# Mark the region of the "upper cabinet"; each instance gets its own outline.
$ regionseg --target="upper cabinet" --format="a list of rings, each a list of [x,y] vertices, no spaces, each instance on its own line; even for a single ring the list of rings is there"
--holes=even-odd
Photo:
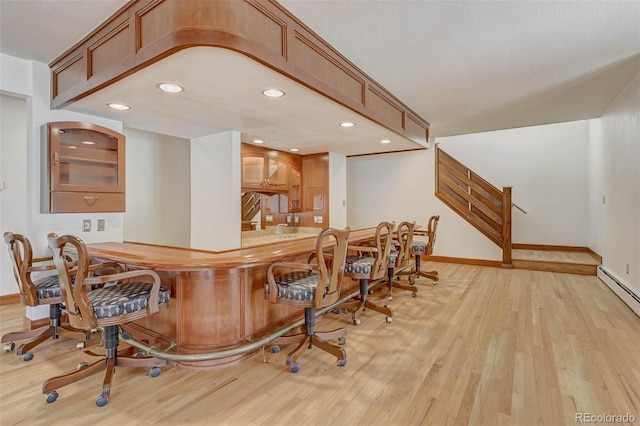
[[[279,193],[288,193],[291,189],[292,183],[299,196],[301,175],[300,171],[301,167],[301,161],[299,156],[278,151],[261,148],[253,146],[247,144],[243,144],[242,153],[242,191],[249,191]]]
[[[43,125],[43,154],[43,169],[47,169],[42,188],[42,211],[48,213],[103,212],[125,212],[125,136],[108,128],[93,124],[76,122],[54,122]]]

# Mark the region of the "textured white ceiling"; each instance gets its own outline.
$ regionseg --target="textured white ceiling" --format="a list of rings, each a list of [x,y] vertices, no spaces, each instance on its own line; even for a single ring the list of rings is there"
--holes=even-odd
[[[494,1],[342,0],[281,0],[284,6],[359,67],[432,124],[432,135],[442,136],[599,117],[638,72],[640,65],[640,1]],[[0,52],[48,63],[86,34],[125,2],[121,0],[0,0]],[[162,123],[149,117],[135,127],[163,129]]]

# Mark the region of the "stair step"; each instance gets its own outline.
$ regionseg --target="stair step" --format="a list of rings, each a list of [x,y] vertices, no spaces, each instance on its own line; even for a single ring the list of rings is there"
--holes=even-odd
[[[513,267],[519,269],[534,270],[595,276],[597,273],[597,267],[602,262],[591,253],[586,251],[572,250],[527,249],[514,249],[512,252],[512,261]]]

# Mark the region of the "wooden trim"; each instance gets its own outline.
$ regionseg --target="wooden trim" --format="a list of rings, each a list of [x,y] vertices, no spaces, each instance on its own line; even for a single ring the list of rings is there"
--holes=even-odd
[[[428,149],[429,148],[413,148],[415,149],[399,150],[389,151],[370,153],[359,154],[349,155],[346,156],[347,158],[360,157],[376,155],[392,154],[396,153],[407,152],[416,151],[420,151]]]
[[[0,296],[0,306],[5,306],[7,305],[21,303],[20,294],[18,293],[14,293],[16,294],[12,294],[4,295]]]
[[[502,262],[499,261],[480,259],[451,257],[441,256],[429,255],[420,257],[426,261],[430,261],[448,263],[461,264],[481,266],[491,267],[495,267],[499,268],[502,267]]]
[[[396,133],[421,144],[427,144],[429,123],[351,62],[274,0],[243,0],[233,1],[201,0],[180,1],[174,0],[133,0],[126,4],[84,38],[51,62],[52,90],[51,109],[62,108],[155,63],[181,50],[193,47],[206,46],[233,50],[256,61]],[[101,60],[96,61],[89,57],[99,45]]]

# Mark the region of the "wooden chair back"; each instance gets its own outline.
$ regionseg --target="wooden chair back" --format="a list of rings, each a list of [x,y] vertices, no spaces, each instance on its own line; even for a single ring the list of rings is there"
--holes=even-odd
[[[397,231],[397,239],[399,247],[398,256],[396,263],[396,267],[402,267],[407,265],[412,259],[412,252],[411,248],[412,246],[415,226],[415,222],[410,222],[404,221],[399,224]]]
[[[427,230],[428,240],[426,250],[426,255],[432,255],[435,244],[436,238],[436,233],[440,216],[438,215],[434,215],[429,218],[428,223]]]
[[[90,260],[85,243],[80,239],[71,235],[66,235],[59,237],[54,233],[50,233],[47,237],[49,245],[53,252],[53,259],[58,272],[62,298],[64,302],[70,325],[76,328],[85,329],[93,329],[97,327],[97,323],[93,308],[87,294],[87,285],[84,284],[84,280],[89,276],[89,268]],[[73,247],[77,254],[77,269],[70,270],[68,262],[68,258],[64,253],[64,249],[67,244]]]
[[[395,222],[381,222],[377,227],[375,237],[375,245],[377,252],[376,260],[372,268],[372,273],[370,279],[377,279],[386,276],[387,272],[389,256],[393,242],[392,234],[395,226]]]
[[[338,300],[341,290],[341,286],[344,274],[344,267],[347,251],[350,227],[343,229],[328,228],[324,230],[319,234],[316,244],[316,253],[320,277],[319,284],[316,290],[315,304],[316,308],[333,303]],[[324,292],[321,283],[326,283],[326,293]],[[329,245],[333,246],[331,250],[322,249]]]
[[[5,232],[3,235],[4,240],[8,245],[9,253],[13,269],[14,277],[17,284],[20,296],[23,304],[29,306],[37,306],[43,304],[38,298],[35,286],[31,277],[31,273],[34,272],[33,263],[44,262],[53,258],[49,257],[34,258],[33,253],[32,246],[28,238],[24,235],[10,232]],[[53,265],[46,265],[35,268],[39,271],[54,270]],[[61,298],[47,299],[47,304],[58,303],[62,302]]]

